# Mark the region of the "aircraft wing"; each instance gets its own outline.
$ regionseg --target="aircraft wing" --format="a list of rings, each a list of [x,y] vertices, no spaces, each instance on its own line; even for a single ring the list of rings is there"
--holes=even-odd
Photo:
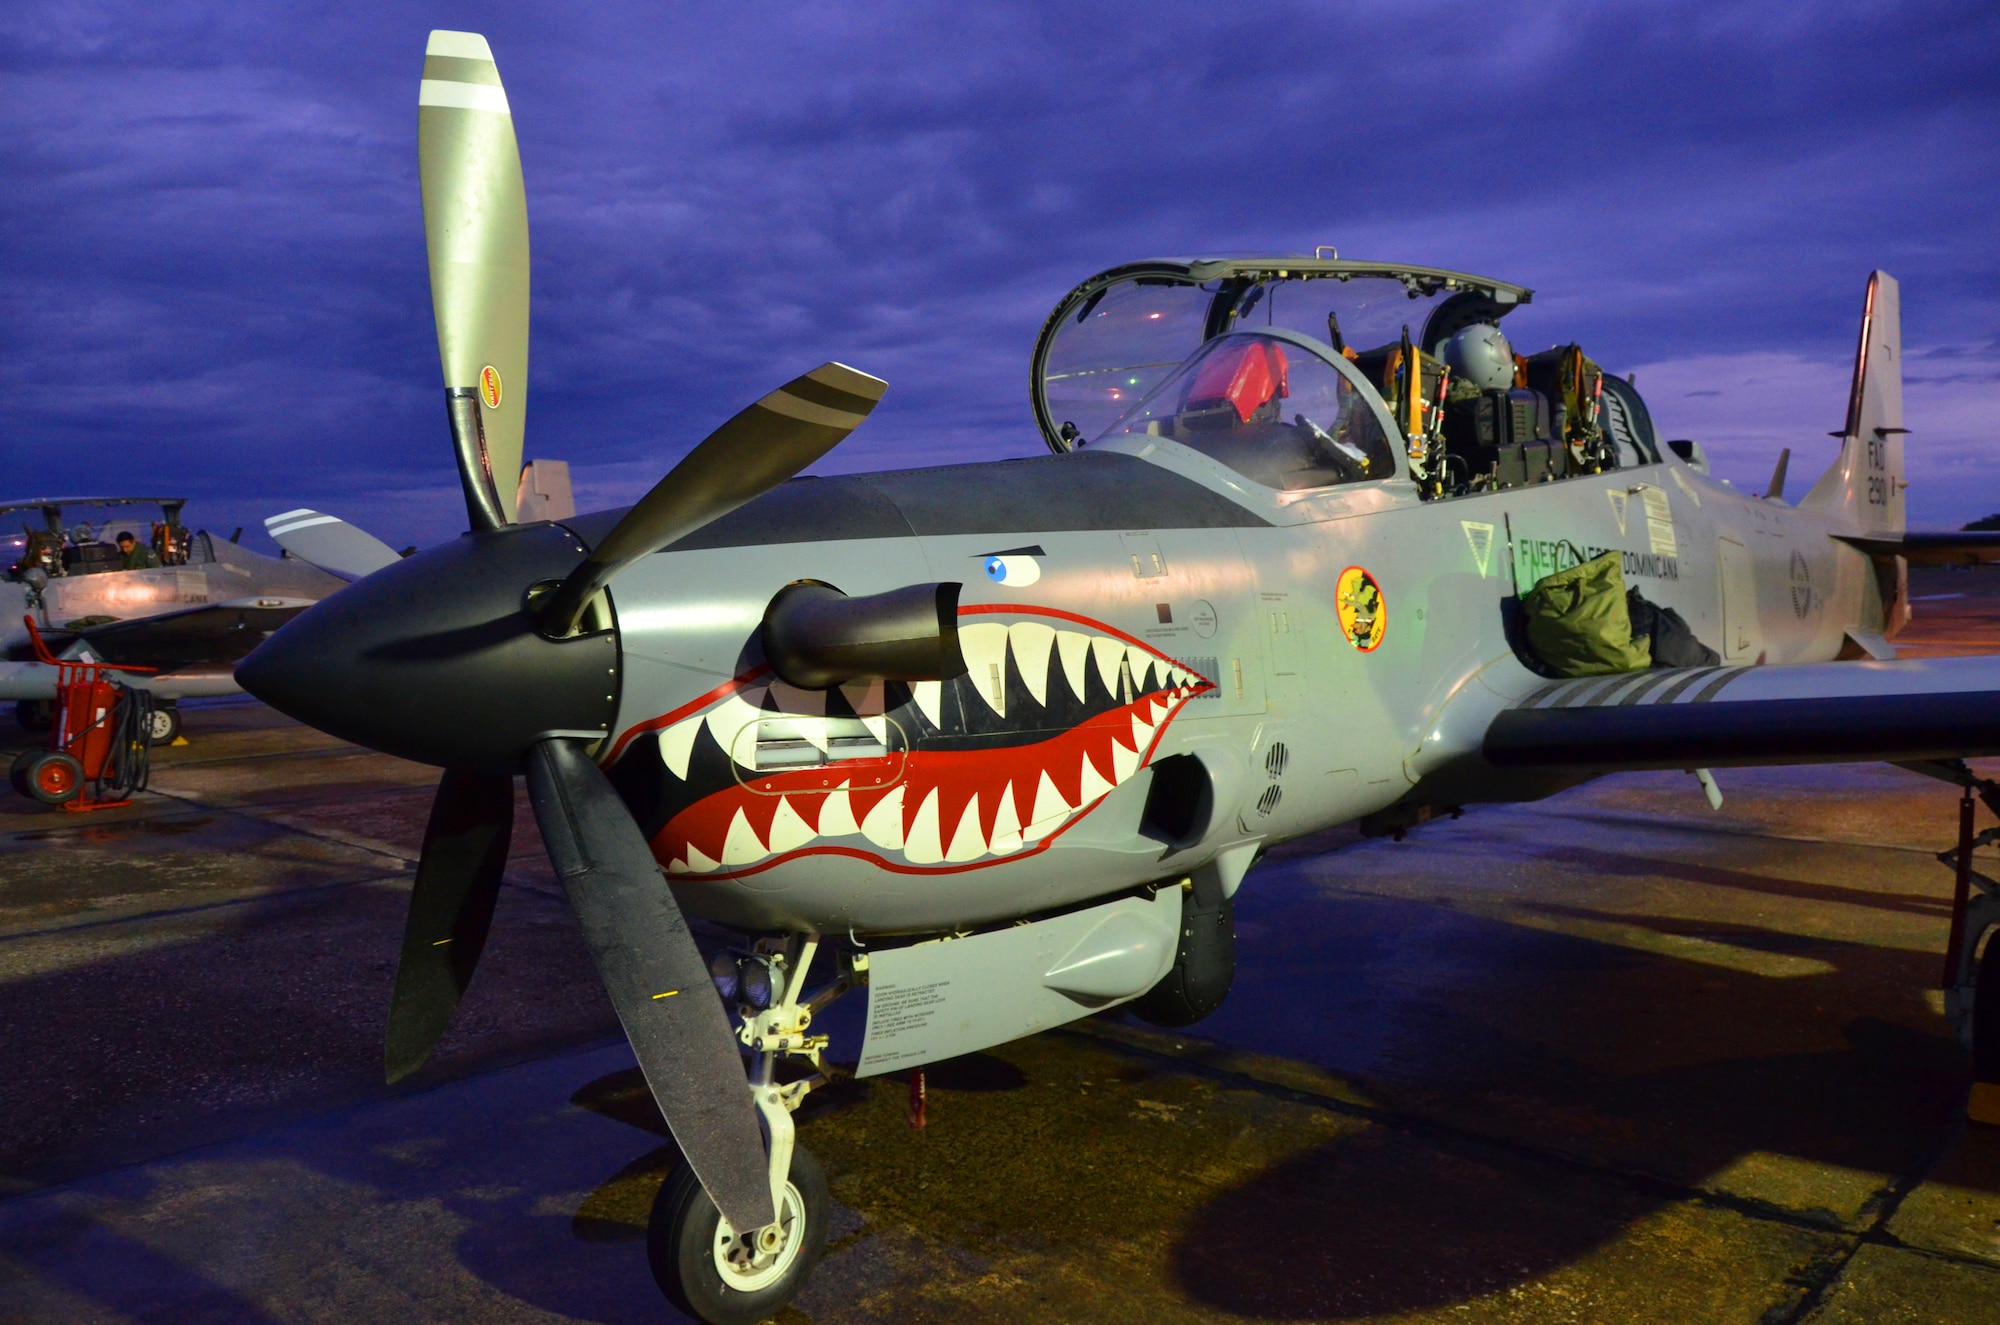
[[[399,560],[398,554],[379,539],[335,516],[303,508],[265,519],[266,532],[286,551],[297,558],[350,582],[358,580]]]
[[[1550,683],[1496,716],[1484,735],[1482,753],[1493,766],[1600,772],[1827,762],[1916,761],[2000,755],[2000,656],[1651,670]]]
[[[276,630],[313,603],[307,599],[255,598],[208,604],[84,629],[77,632],[96,656],[107,663],[149,667],[163,672],[208,663],[234,664]]]

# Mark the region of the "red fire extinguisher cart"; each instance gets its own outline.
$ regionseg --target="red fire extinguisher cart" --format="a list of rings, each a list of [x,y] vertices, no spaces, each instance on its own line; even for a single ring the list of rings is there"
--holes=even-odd
[[[22,752],[11,768],[10,781],[17,792],[70,812],[82,812],[130,804],[130,792],[143,789],[149,772],[151,693],[121,685],[111,678],[110,672],[150,672],[155,669],[55,658],[49,651],[32,617],[25,620],[37,660],[59,669],[49,748]]]

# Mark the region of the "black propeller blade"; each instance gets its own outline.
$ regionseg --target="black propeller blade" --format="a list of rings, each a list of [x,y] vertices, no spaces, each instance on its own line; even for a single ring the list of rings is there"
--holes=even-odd
[[[714,992],[707,967],[658,865],[624,803],[579,742],[552,738],[530,748],[527,765],[529,793],[550,859],[562,882],[645,1078],[682,1153],[725,1218],[737,1229],[762,1228],[775,1218],[760,1126],[727,1014]]]
[[[385,1039],[385,1076],[392,1084],[420,1068],[451,1019],[470,980],[486,940],[508,854],[514,804],[511,776],[448,768],[437,788],[413,888]]]
[[[835,446],[864,421],[886,391],[886,382],[837,363],[828,363],[791,381],[739,412],[700,443],[641,499],[536,609],[542,633],[558,640],[574,632],[591,598],[625,566],[704,526],[794,476]]]

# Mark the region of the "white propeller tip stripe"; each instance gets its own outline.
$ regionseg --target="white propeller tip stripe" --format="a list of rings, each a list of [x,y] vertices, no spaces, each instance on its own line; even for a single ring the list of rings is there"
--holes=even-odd
[[[309,508],[299,508],[266,518],[264,522],[267,529],[277,524],[297,518],[313,516],[319,513]]]
[[[474,84],[426,79],[421,81],[419,102],[420,106],[460,109],[510,115],[510,108],[504,88],[496,85]]]
[[[425,55],[494,61],[489,44],[484,36],[476,33],[447,30],[433,30],[429,35]]]
[[[808,375],[811,379],[831,387],[873,400],[879,401],[885,393],[888,385],[886,381],[847,365],[834,361],[824,365]]]
[[[339,517],[314,514],[310,517],[281,524],[266,520],[267,533],[274,539],[301,529],[324,525],[341,523]]]

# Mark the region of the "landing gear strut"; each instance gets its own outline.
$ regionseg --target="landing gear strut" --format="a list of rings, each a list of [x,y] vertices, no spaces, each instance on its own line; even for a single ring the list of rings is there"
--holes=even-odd
[[[1973,852],[1980,847],[2000,844],[2000,826],[1975,833],[1975,796],[2000,815],[2000,783],[1976,777],[1961,760],[1904,765],[1961,786],[1959,841],[1954,848],[1938,854],[1939,861],[1955,868],[1955,883],[1951,926],[1942,978],[1947,1015],[1973,1052],[1974,1078],[1968,1103],[1968,1118],[1974,1122],[2000,1126],[2000,882],[1973,869]]]
[[[820,1059],[829,1037],[808,1034],[813,1015],[866,978],[866,954],[842,955],[840,976],[808,999],[800,996],[820,940],[811,933],[759,941],[748,955],[718,960],[716,975],[725,997],[738,997],[739,1037],[752,1052],[749,1085],[763,1125],[770,1164],[775,1223],[745,1235],[725,1221],[689,1166],[682,1164],[662,1187],[652,1209],[648,1235],[649,1260],[657,1283],[677,1306],[712,1325],[751,1325],[778,1311],[799,1291],[824,1249],[831,1203],[825,1176],[817,1160],[796,1141],[792,1115],[810,1091],[832,1081]],[[812,1071],[800,1079],[781,1083],[777,1069],[781,1058],[804,1062]]]

